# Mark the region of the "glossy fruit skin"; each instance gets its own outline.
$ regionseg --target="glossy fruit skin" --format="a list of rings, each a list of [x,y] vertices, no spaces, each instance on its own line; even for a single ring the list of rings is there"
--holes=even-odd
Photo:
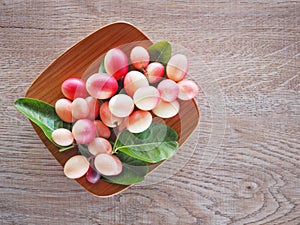
[[[170,118],[178,114],[180,106],[179,102],[176,100],[172,102],[166,102],[161,100],[158,104],[152,111],[156,116],[163,118]]]
[[[89,109],[89,113],[87,117],[87,118],[91,120],[95,120],[98,117],[99,113],[100,107],[99,103],[97,99],[92,97],[93,96],[89,96],[85,99],[88,105]]]
[[[119,125],[123,122],[123,118],[115,116],[110,112],[109,106],[109,102],[106,102],[102,104],[100,108],[100,117],[103,123],[107,126],[111,128],[115,127]]]
[[[158,85],[157,88],[160,94],[160,98],[164,101],[171,102],[177,99],[179,92],[179,88],[176,82],[170,79],[164,79],[166,80],[162,80]]]
[[[111,113],[115,116],[123,118],[129,116],[133,110],[134,108],[134,104],[133,100],[130,96],[123,94],[117,94],[110,99],[109,104],[109,109]]]
[[[190,100],[194,98],[198,95],[199,91],[199,87],[198,86],[194,81],[185,79],[181,81],[177,83],[177,84],[179,88],[179,93],[178,98],[182,100]]]
[[[67,160],[67,161],[64,166],[64,173],[68,178],[72,179],[76,179],[81,177],[85,175],[87,172],[89,168],[89,163],[86,157],[82,155],[76,155]]]
[[[166,68],[166,73],[168,78],[176,82],[178,82],[184,79],[187,73],[188,69],[188,62],[186,56],[181,54],[177,54],[173,56],[172,56],[169,61]]]
[[[67,129],[63,128],[59,128],[53,131],[51,136],[52,136],[53,141],[57,144],[61,146],[68,146],[74,143],[74,138],[72,134],[72,132]]]
[[[81,119],[77,121],[76,121],[72,129],[72,133],[77,143],[82,144],[87,144],[94,140],[94,139],[96,136],[96,127],[94,123],[91,120],[87,119]]]
[[[143,69],[147,67],[149,63],[150,59],[149,53],[148,52],[144,47],[140,46],[136,46],[131,50],[130,57],[131,64],[137,69]]]
[[[132,97],[137,89],[141,87],[149,86],[149,83],[147,79],[144,74],[138,71],[129,71],[131,72],[127,73],[124,79],[124,88],[127,94]]]
[[[149,128],[152,122],[152,116],[150,112],[141,110],[136,110],[127,118],[126,123],[126,128],[132,133],[140,133],[144,131]]]
[[[112,147],[110,143],[107,139],[100,137],[96,137],[93,141],[88,144],[88,149],[91,154],[95,156],[101,153],[105,153],[110,154],[112,153]]]
[[[102,121],[98,120],[95,120],[93,121],[96,127],[96,136],[98,137],[102,137],[108,139],[110,137],[111,133],[111,132],[108,126],[105,125]]]
[[[73,122],[72,109],[72,102],[68,99],[64,99],[64,98],[56,101],[55,105],[55,109],[56,113],[60,119],[64,121],[64,122],[71,123]]]
[[[105,73],[95,73],[87,79],[86,86],[86,88],[89,94],[93,97],[97,99],[107,99],[111,97],[117,92],[118,88],[118,84],[117,80],[113,77]]]
[[[84,98],[76,98],[72,103],[72,116],[76,119],[83,119],[88,117],[89,113],[89,106],[87,102]]]
[[[104,65],[107,73],[112,76],[116,79],[118,80],[119,79],[126,75],[128,71],[128,59],[125,53],[121,50],[117,48],[113,48],[107,52],[104,58]]]
[[[105,176],[114,176],[120,174],[122,171],[122,164],[118,157],[114,155],[103,153],[104,154],[99,154],[95,157],[94,164],[97,171],[101,174]]]
[[[158,90],[153,86],[150,86],[146,87],[142,87],[140,88],[135,92],[133,97],[134,103],[135,104],[137,108],[147,111],[147,110],[151,110],[156,107],[160,99],[160,95]]]
[[[94,169],[90,166],[86,174],[86,178],[88,182],[93,184],[97,183],[100,179],[101,177],[100,173],[98,173],[96,169]]]
[[[76,98],[85,98],[87,95],[86,87],[85,83],[82,79],[78,78],[69,78],[62,83],[61,90],[62,92],[65,97],[71,100],[73,100]]]
[[[146,69],[146,74],[145,74],[150,84],[151,83],[156,83],[160,81],[164,76],[164,74],[165,70],[163,65],[161,63],[157,62],[153,62],[149,64]]]

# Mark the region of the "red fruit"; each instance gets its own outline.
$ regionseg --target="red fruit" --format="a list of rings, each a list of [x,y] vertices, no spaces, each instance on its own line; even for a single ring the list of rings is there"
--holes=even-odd
[[[118,89],[118,85],[117,80],[113,77],[105,73],[98,73],[94,74],[88,78],[86,84],[86,88],[89,94],[93,97],[97,99],[107,99],[111,97],[116,93]]]
[[[85,83],[82,79],[78,78],[69,78],[62,83],[61,90],[64,96],[69,99],[72,100],[76,99],[74,98],[80,98],[78,97],[84,98],[88,95],[87,94]]]
[[[127,57],[123,51],[119,49],[115,48],[110,50],[106,53],[106,54],[104,58],[104,65],[107,73],[112,76],[116,78],[117,80],[126,75],[128,71],[128,61]]]
[[[108,126],[106,126],[103,122],[99,120],[94,120],[96,121],[93,121],[96,127],[96,136],[101,137],[108,139],[110,137],[111,133],[111,132]]]

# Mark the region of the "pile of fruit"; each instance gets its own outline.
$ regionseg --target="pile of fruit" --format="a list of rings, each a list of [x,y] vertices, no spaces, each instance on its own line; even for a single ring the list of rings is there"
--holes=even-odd
[[[195,82],[186,78],[188,70],[188,61],[185,55],[179,54],[173,55],[165,64],[161,62],[152,60],[148,50],[141,46],[133,47],[127,56],[120,48],[113,48],[106,53],[98,72],[89,76],[87,80],[76,78],[69,78],[63,82],[61,88],[64,98],[57,100],[54,107],[57,115],[61,120],[72,125],[68,128],[60,127],[54,130],[51,135],[52,141],[60,147],[77,146],[85,150],[87,154],[79,154],[68,159],[64,166],[64,173],[69,178],[76,179],[85,175],[88,182],[95,183],[103,176],[107,178],[118,175],[122,172],[123,164],[118,153],[118,135],[126,132],[135,135],[143,135],[150,129],[163,129],[153,124],[153,117],[170,118],[178,114],[181,100],[191,100],[197,96],[199,89]],[[147,162],[156,162],[168,158],[169,156],[154,161],[133,151],[128,150],[130,157]],[[166,145],[164,148],[175,148],[178,145]],[[117,136],[112,138],[112,134]]]

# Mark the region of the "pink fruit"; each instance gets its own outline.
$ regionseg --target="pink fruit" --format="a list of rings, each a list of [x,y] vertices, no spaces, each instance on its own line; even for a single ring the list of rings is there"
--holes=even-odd
[[[148,86],[146,87],[142,87],[138,89],[137,90],[134,94],[133,98],[135,106],[142,110],[151,110],[156,107],[160,99],[160,95],[158,90],[154,87],[152,86]]]
[[[84,98],[87,96],[86,86],[84,81],[82,79],[78,78],[69,78],[62,83],[61,90],[64,96],[69,99],[72,100],[79,97]]]
[[[110,129],[101,121],[100,120],[96,120],[94,121],[93,121],[96,127],[96,136],[101,137],[108,139],[110,137],[111,133]]]
[[[93,141],[96,136],[96,127],[94,123],[91,120],[87,119],[81,119],[77,121],[76,121],[74,125],[73,124],[72,132],[75,139],[77,143],[82,144],[86,144],[92,141]]]
[[[172,102],[166,102],[161,100],[157,106],[152,110],[153,113],[159,117],[164,118],[170,118],[178,114],[180,106],[178,101],[176,100]]]
[[[181,81],[186,76],[188,68],[188,62],[186,56],[181,54],[177,54],[173,56],[172,56],[167,65],[166,69],[166,73],[168,78],[171,79],[176,82]]]
[[[176,82],[170,79],[165,79],[158,84],[157,88],[160,94],[160,98],[164,101],[171,102],[177,99],[179,92],[179,87],[178,87]]]
[[[142,87],[149,86],[149,83],[145,75],[138,71],[131,71],[127,73],[124,79],[124,88],[127,94],[132,97],[134,93],[138,88]]]
[[[106,54],[104,58],[104,65],[107,73],[112,76],[116,78],[117,80],[126,75],[128,71],[128,61],[127,57],[123,51],[117,48],[115,48],[110,50],[106,53]]]
[[[163,78],[164,74],[164,67],[161,63],[155,62],[153,62],[149,64],[146,69],[146,75],[149,82],[150,83],[156,83],[160,81]]]
[[[56,113],[61,120],[68,123],[72,123],[73,119],[72,116],[72,102],[70,100],[66,99],[60,99],[56,101],[55,105],[55,109]]]
[[[114,155],[103,153],[102,154],[98,154],[95,158],[94,163],[96,170],[101,174],[107,176],[112,176],[120,174],[122,171],[122,164],[118,157]]]
[[[150,57],[148,51],[144,48],[140,46],[135,46],[131,51],[130,56],[131,64],[137,69],[141,69],[146,68],[149,63]]]
[[[132,133],[139,133],[144,131],[149,128],[152,122],[152,116],[150,112],[141,110],[136,110],[138,111],[134,111],[127,119],[127,129]]]
[[[72,157],[65,163],[64,168],[64,173],[68,178],[75,179],[79,178],[85,175],[87,172],[89,168],[89,163],[85,156],[81,155],[76,155]]]
[[[90,96],[85,99],[88,105],[89,109],[89,115],[86,117],[92,120],[94,120],[98,117],[99,113],[99,109],[100,109],[99,103],[97,99],[92,97],[93,96]]]
[[[88,78],[86,84],[86,88],[89,94],[93,97],[97,99],[107,99],[111,97],[116,93],[118,89],[118,85],[117,80],[113,77],[105,73],[98,73],[94,74]]]
[[[197,96],[199,92],[199,88],[197,84],[194,81],[190,80],[183,80],[177,83],[177,84],[179,88],[179,93],[178,98],[182,100],[188,100],[192,99]]]
[[[63,128],[59,128],[53,131],[51,136],[52,136],[53,141],[57,144],[61,146],[67,146],[71,145],[74,141],[74,139],[72,133],[72,132],[67,129]]]
[[[91,154],[95,156],[101,153],[105,153],[110,154],[112,153],[112,147],[110,143],[107,139],[99,137],[96,137],[93,141],[88,144],[88,149]]]
[[[89,113],[89,107],[87,101],[83,98],[76,98],[72,103],[72,116],[76,119],[83,119],[88,117]]]
[[[124,119],[116,116],[115,116],[110,112],[109,107],[109,102],[106,102],[102,104],[100,108],[100,117],[103,123],[107,126],[112,128],[117,126],[121,124],[123,120]]]
[[[130,115],[134,108],[134,104],[132,99],[130,96],[123,94],[117,94],[110,99],[109,104],[109,109],[111,113],[115,116],[123,118],[124,117],[126,117]]]

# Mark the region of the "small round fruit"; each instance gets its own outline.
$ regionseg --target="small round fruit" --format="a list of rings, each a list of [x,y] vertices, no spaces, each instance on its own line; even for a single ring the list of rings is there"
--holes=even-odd
[[[165,69],[164,70],[164,66],[161,63],[157,62],[153,62],[149,64],[146,69],[146,75],[149,82],[150,83],[156,83],[160,81],[163,78]]]
[[[85,175],[87,172],[89,168],[89,163],[86,157],[82,155],[76,155],[72,157],[65,163],[64,168],[64,173],[68,178],[75,179],[79,178]]]
[[[176,100],[172,102],[166,102],[161,100],[158,104],[152,111],[153,113],[159,117],[164,118],[170,118],[178,114],[180,106],[178,101]]]
[[[100,108],[100,117],[103,123],[107,126],[112,128],[117,126],[121,124],[123,120],[123,118],[115,116],[112,114],[109,108],[109,102],[106,102],[102,104]]]
[[[101,174],[105,176],[112,176],[120,174],[122,171],[122,164],[118,157],[114,155],[103,153],[102,154],[98,154],[95,158],[94,163],[96,170]]]
[[[94,74],[88,78],[86,84],[86,88],[89,94],[93,97],[97,99],[107,99],[111,97],[116,93],[118,89],[118,85],[117,80],[113,77],[105,73],[98,73]]]
[[[81,119],[77,121],[76,121],[74,125],[73,124],[72,132],[75,140],[80,144],[86,144],[92,141],[93,141],[96,136],[96,127],[94,123],[91,120],[87,119]]]
[[[95,120],[93,121],[96,127],[96,136],[101,137],[108,139],[110,137],[111,133],[111,132],[108,126],[105,125],[102,121],[98,120]]]
[[[160,98],[164,101],[171,102],[177,99],[179,92],[179,88],[176,82],[170,79],[165,79],[158,84],[157,88],[160,94]]]
[[[126,117],[130,115],[134,108],[134,106],[133,99],[129,96],[125,94],[117,94],[110,99],[109,104],[109,109],[111,113],[115,116],[120,117]]]
[[[74,98],[80,98],[78,97],[85,98],[87,95],[86,86],[84,81],[82,79],[78,78],[69,78],[62,83],[61,90],[64,96],[69,99],[72,100],[76,99]]]
[[[124,79],[124,88],[127,94],[132,97],[134,93],[138,88],[142,87],[149,86],[149,83],[145,75],[138,71],[129,71],[131,72],[127,73]]]
[[[88,117],[89,113],[89,106],[87,102],[84,98],[76,98],[72,103],[72,116],[76,119],[83,119]]]
[[[126,75],[128,71],[128,61],[127,57],[123,51],[117,48],[113,48],[107,52],[104,58],[104,65],[107,73],[112,76],[117,80]]]
[[[138,111],[134,111],[127,119],[127,124],[126,128],[132,133],[140,133],[144,131],[149,128],[152,122],[152,116],[150,112],[141,110],[136,110]]]
[[[54,130],[51,135],[52,138],[55,143],[61,146],[67,146],[71,145],[74,141],[74,139],[71,131],[67,129],[63,128],[59,128],[55,130]]]
[[[140,88],[135,92],[133,97],[134,103],[139,109],[144,110],[151,110],[156,107],[160,99],[160,95],[158,90],[154,87],[152,86],[148,86],[146,87],[142,87]]]
[[[179,88],[179,93],[178,98],[182,100],[188,100],[192,99],[197,96],[199,92],[199,88],[197,84],[194,81],[190,80],[183,80],[177,83],[177,84]]]
[[[107,139],[99,137],[96,137],[93,141],[88,144],[88,149],[91,154],[95,156],[101,153],[105,153],[110,154],[112,153],[112,147],[110,143]]]
[[[55,109],[56,113],[61,120],[68,123],[72,123],[73,119],[72,114],[72,102],[70,100],[66,99],[60,99],[56,101],[55,105]]]
[[[136,46],[131,50],[130,57],[131,64],[137,69],[142,69],[147,67],[149,63],[150,59],[150,58],[149,54],[147,50],[141,46]]]
[[[85,99],[88,105],[89,109],[89,115],[86,117],[92,120],[94,120],[98,117],[99,113],[99,109],[100,109],[99,103],[97,99],[91,96],[89,96]]]
[[[172,56],[167,65],[166,69],[166,73],[168,78],[173,80],[176,82],[181,81],[186,76],[188,68],[188,62],[186,56],[182,54],[177,54],[173,56]]]
[[[86,177],[87,181],[93,184],[94,184],[99,181],[101,177],[100,173],[98,173],[96,169],[94,169],[90,166],[86,174]]]

